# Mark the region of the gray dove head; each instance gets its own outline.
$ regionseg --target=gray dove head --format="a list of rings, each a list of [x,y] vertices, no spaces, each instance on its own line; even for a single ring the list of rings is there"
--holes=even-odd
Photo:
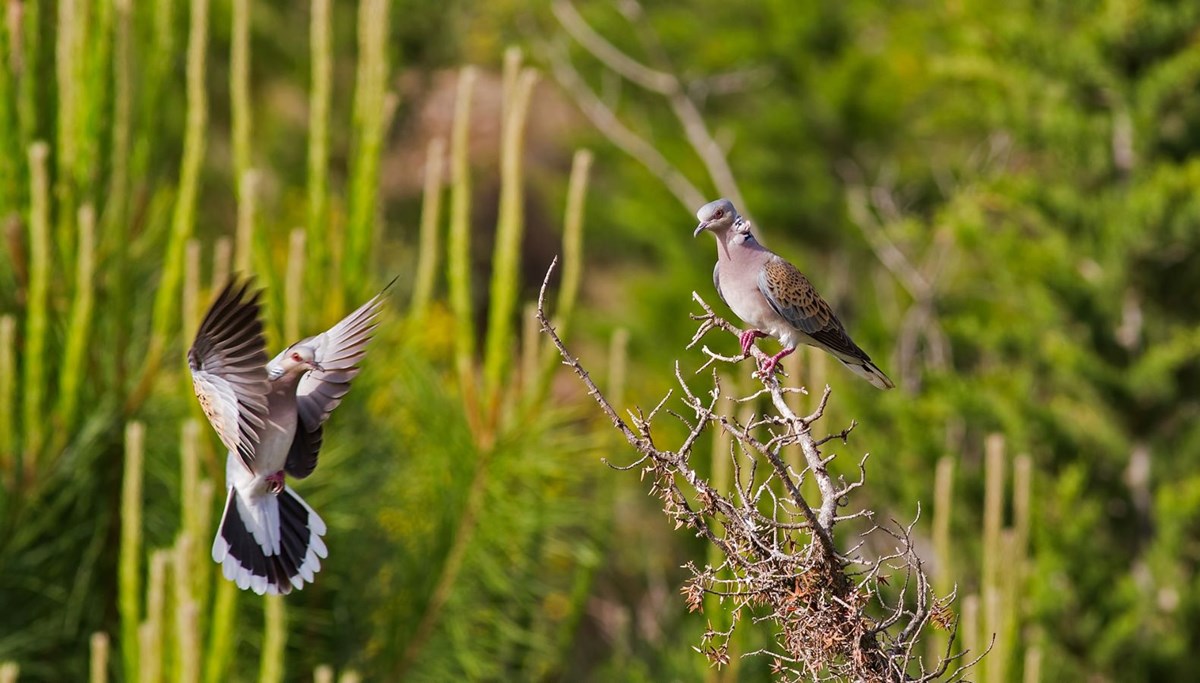
[[[694,237],[699,235],[703,231],[707,230],[717,233],[721,233],[742,222],[741,217],[730,200],[722,198],[711,202],[700,208],[696,214],[699,223],[694,232]]]
[[[267,365],[268,378],[273,381],[288,375],[314,370],[323,370],[323,366],[315,360],[315,349],[306,343],[309,340],[304,340],[293,345],[282,352]]]

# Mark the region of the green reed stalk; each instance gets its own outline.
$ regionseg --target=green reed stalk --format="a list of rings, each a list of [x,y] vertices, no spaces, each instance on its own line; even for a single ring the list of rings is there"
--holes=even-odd
[[[1006,463],[1004,435],[990,434],[985,441],[985,490],[983,516],[983,549],[980,597],[982,601],[981,636],[996,634],[997,640],[988,658],[981,663],[981,681],[993,681],[997,671],[1002,671],[1003,660],[1007,655],[1006,643],[1003,638],[1000,610],[1000,563],[1004,557],[1002,542],[1003,512]]]
[[[77,167],[81,128],[79,122],[82,49],[91,5],[74,0],[60,0],[57,13],[55,60],[57,87],[56,97],[57,123],[57,136],[55,152],[57,172],[57,198],[61,210],[55,240],[59,260],[64,264],[69,261],[75,245],[73,224],[76,196],[75,172]]]
[[[589,150],[578,150],[574,156],[569,178],[567,199],[564,215],[563,247],[561,279],[553,321],[560,338],[566,335],[577,299],[581,280],[583,244],[583,220],[587,189],[593,157]],[[557,353],[553,347],[547,346],[543,352],[541,373],[536,392],[526,398],[529,406],[537,405],[548,391],[559,364]]]
[[[277,683],[282,680],[285,670],[284,661],[287,633],[287,615],[283,595],[266,595],[264,599],[264,614],[265,620],[263,642],[259,679],[260,683]]]
[[[160,549],[151,553],[147,575],[146,604],[146,616],[138,631],[145,630],[145,634],[139,633],[140,653],[140,676],[143,681],[161,681],[164,666],[164,657],[167,647],[168,632],[164,625],[166,614],[166,592],[167,572],[171,559],[170,550]]]
[[[589,150],[583,149],[575,151],[570,175],[564,220],[562,274],[555,314],[559,336],[565,335],[570,322],[578,295],[582,271],[583,237],[583,219],[587,188],[593,156]]]
[[[148,622],[140,624],[137,631],[138,643],[141,652],[147,653],[141,658],[137,681],[141,683],[158,683],[162,680],[159,659],[158,634],[154,625]]]
[[[471,99],[476,75],[475,68],[468,66],[461,70],[458,84],[451,142],[451,176],[449,237],[447,246],[448,286],[449,299],[456,323],[455,341],[456,365],[461,386],[465,388],[473,384],[472,368],[475,349],[475,338],[471,284],[470,234],[470,196],[471,188],[468,158]]]
[[[342,672],[342,673],[338,679],[338,683],[361,683],[361,675],[356,671],[352,669],[349,669]]]
[[[1031,456],[1027,454],[1020,454],[1014,459],[1013,492],[1013,528],[1016,535],[1016,542],[1019,550],[1023,558],[1028,546],[1029,532],[1031,520],[1033,462]]]
[[[183,421],[180,437],[180,516],[182,532],[193,538],[202,538],[206,530],[199,529],[199,485],[200,473],[199,450],[200,424],[196,419],[190,418]],[[188,567],[192,564],[190,560],[182,566]]]
[[[489,294],[489,316],[485,351],[484,376],[493,399],[505,380],[513,354],[513,319],[516,309],[519,286],[520,247],[524,229],[523,202],[523,153],[528,106],[537,77],[535,70],[527,69],[521,73],[512,91],[505,93],[507,115],[502,124],[499,215],[493,258],[492,279]]]
[[[185,343],[189,343],[194,337],[200,321],[200,303],[199,298],[201,259],[201,246],[199,241],[195,239],[189,239],[185,248],[184,273],[182,288],[181,311],[181,335]]]
[[[114,29],[112,67],[112,114],[110,134],[111,149],[108,155],[109,173],[107,196],[104,206],[99,244],[101,256],[106,262],[103,276],[107,285],[106,299],[112,311],[128,311],[130,294],[127,282],[127,230],[130,188],[130,175],[129,158],[132,152],[131,130],[133,65],[132,53],[133,27],[131,0],[114,0]],[[106,384],[124,389],[125,384],[125,354],[114,354],[117,361],[104,368]],[[126,349],[129,345],[128,325],[119,324],[112,327],[103,343],[110,344],[113,349]]]
[[[45,418],[43,414],[44,392],[46,381],[45,359],[48,318],[48,288],[50,272],[50,213],[47,163],[48,147],[45,142],[36,142],[29,149],[31,180],[30,213],[29,219],[30,235],[29,243],[30,257],[25,339],[23,384],[24,475],[27,479],[35,474],[39,453],[43,444]]]
[[[331,0],[312,0],[310,31],[311,59],[311,85],[309,99],[309,121],[307,171],[307,220],[309,260],[317,272],[324,272],[329,262],[329,252],[326,244],[328,225],[328,193],[329,125],[331,94],[332,53]]]
[[[216,295],[228,280],[230,268],[232,262],[233,244],[230,238],[226,236],[222,236],[215,241],[213,252],[213,259],[210,286],[210,294]]]
[[[131,149],[132,89],[133,77],[131,0],[115,0],[115,32],[112,69],[113,91],[113,110],[111,128],[111,154],[109,159],[110,171],[108,197],[105,207],[105,221],[110,235],[119,242],[123,242],[129,191],[129,164],[128,159]],[[113,248],[114,253],[124,254],[125,249]]]
[[[195,561],[193,548],[194,542],[193,537],[185,531],[179,534],[172,559],[175,567],[175,588],[174,605],[176,634],[175,680],[181,683],[196,683],[199,679],[199,609],[192,595],[191,581],[188,572]]]
[[[249,168],[243,175],[239,176],[239,195],[237,211],[235,261],[234,271],[244,276],[252,272],[254,263],[254,239],[259,177],[258,171]]]
[[[205,683],[217,683],[227,680],[227,674],[234,649],[234,641],[236,608],[239,591],[234,583],[226,579],[219,571],[215,572],[217,584],[215,601],[209,631],[208,644],[204,669]]]
[[[101,632],[94,632],[90,639],[90,654],[89,683],[107,683],[108,677],[108,665],[110,649],[110,639],[107,633]]]
[[[173,213],[171,232],[164,261],[164,270],[154,303],[152,338],[142,379],[133,399],[136,404],[144,399],[156,374],[168,341],[174,337],[173,330],[176,325],[176,310],[183,265],[184,248],[194,228],[196,199],[200,172],[206,146],[207,98],[205,87],[205,66],[208,24],[208,0],[192,0],[191,5],[186,74],[187,90],[187,117],[179,186]]]
[[[285,283],[284,312],[284,335],[285,343],[290,343],[301,338],[300,333],[300,314],[301,304],[304,300],[303,293],[303,278],[305,262],[305,233],[301,228],[291,231],[289,242],[289,253]]]
[[[985,445],[985,491],[983,517],[983,537],[984,549],[982,585],[986,587],[995,585],[1000,556],[996,551],[1002,526],[1005,460],[1004,437],[1000,434],[992,434],[987,437]]]
[[[981,654],[980,643],[981,645],[979,626],[980,598],[975,594],[971,594],[964,597],[962,602],[959,632],[962,638],[962,652],[969,653],[967,658],[973,658]]]
[[[528,396],[536,385],[539,374],[540,360],[542,356],[540,325],[536,317],[537,308],[536,303],[531,301],[525,304],[521,318],[522,330],[521,334],[520,351],[519,381],[511,383],[511,392],[519,398],[523,395]]]
[[[194,546],[193,566],[190,573],[192,577],[193,594],[196,604],[205,606],[209,604],[211,578],[214,566],[210,558],[210,546],[202,542],[196,542]],[[194,528],[186,530],[195,538],[203,540],[209,538],[213,530],[212,512],[215,487],[212,479],[201,479],[197,487],[196,503],[198,511],[194,518]],[[199,615],[198,629],[204,630],[207,612],[201,611]]]
[[[20,47],[20,61],[22,69],[19,82],[19,101],[17,110],[23,148],[32,144],[43,135],[42,126],[43,119],[41,108],[44,80],[40,75],[45,73],[44,64],[46,58],[42,48],[42,22],[43,2],[23,2]]]
[[[346,260],[349,270],[343,274],[348,279],[350,292],[358,294],[369,271],[371,247],[376,225],[380,158],[385,128],[385,104],[388,69],[386,47],[389,3],[385,0],[363,0],[359,6],[358,28],[359,58],[354,105],[354,130],[356,144],[351,162],[350,197],[350,215],[347,229]]]
[[[19,94],[17,78],[9,66],[12,62],[10,58],[20,37],[12,34],[10,21],[0,21],[0,73],[0,204],[5,214],[15,211],[24,192],[20,185],[22,181],[22,145],[17,111]],[[8,216],[0,216],[2,220]]]
[[[9,661],[10,662],[0,662],[0,683],[17,683],[19,676],[20,669],[18,663]]]
[[[16,385],[15,379],[16,375],[16,321],[13,315],[2,315],[0,319],[0,473],[3,477],[0,481],[0,486],[5,486],[12,490],[17,441],[14,410],[17,404],[15,399]]]
[[[78,212],[79,236],[77,258],[75,292],[68,331],[66,348],[60,374],[58,415],[61,421],[60,434],[70,434],[74,426],[84,371],[85,353],[93,336],[91,332],[94,297],[95,212],[91,204],[85,204]]]
[[[250,44],[249,40],[251,19],[249,0],[232,0],[232,16],[230,70],[233,163],[235,178],[242,178],[252,165],[251,157],[252,111],[251,106],[249,64],[250,60]]]
[[[119,568],[118,606],[121,622],[121,645],[126,681],[136,680],[138,672],[138,626],[140,618],[139,598],[140,594],[140,560],[142,549],[142,492],[144,452],[144,426],[139,422],[129,422],[125,432],[125,456],[121,502],[121,533],[119,553]]]
[[[427,148],[420,228],[418,258],[410,314],[413,320],[420,322],[424,318],[433,295],[440,255],[440,219],[445,143],[443,138],[438,137],[430,140]]]
[[[82,133],[79,137],[74,174],[77,191],[82,203],[95,202],[97,198],[96,184],[105,129],[112,104],[112,56],[114,32],[114,17],[116,0],[95,3],[86,18],[79,48],[77,94],[79,98],[77,113],[78,126]]]
[[[87,19],[79,15],[88,9],[88,4],[75,0],[59,0],[58,5],[55,49],[56,53],[55,63],[57,88],[56,102],[58,134],[56,148],[57,161],[60,178],[66,178],[74,165],[77,146],[77,131],[76,110],[78,105],[77,78],[79,54]]]
[[[1042,652],[1040,646],[1036,645],[1032,645],[1025,650],[1022,683],[1040,683],[1041,677],[1041,672]]]
[[[935,472],[932,539],[936,570],[934,578],[935,594],[941,597],[947,596],[953,589],[954,566],[951,539],[951,520],[953,512],[953,489],[955,466],[954,458],[947,456],[942,456],[937,463]],[[940,632],[931,632],[927,651],[931,661],[936,661],[944,654],[947,635]]]

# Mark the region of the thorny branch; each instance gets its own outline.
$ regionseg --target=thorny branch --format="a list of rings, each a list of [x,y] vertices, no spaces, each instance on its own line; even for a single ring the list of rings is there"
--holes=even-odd
[[[706,595],[718,595],[731,617],[728,631],[709,629],[698,648],[717,667],[730,662],[730,637],[739,624],[772,622],[773,646],[740,655],[770,657],[774,673],[782,680],[957,681],[986,653],[953,652],[958,621],[950,608],[957,595],[935,596],[913,547],[912,531],[916,522],[876,524],[849,551],[839,551],[833,528],[841,521],[873,518],[869,509],[840,515],[839,508],[849,507],[849,495],[866,482],[866,457],[858,462],[858,480],[849,482],[831,475],[828,467],[837,454],[824,455],[820,448],[833,438],[847,443],[854,425],[820,438],[813,433],[831,398],[828,386],[813,413],[797,416],[784,397],[801,389],[784,386],[775,375],[761,379],[762,388],[747,397],[728,397],[739,403],[755,401],[765,409],[744,423],[720,410],[726,396],[714,368],[711,391],[694,392],[676,362],[675,377],[680,391],[667,393],[648,414],[635,408],[627,420],[618,413],[559,337],[545,312],[545,295],[557,258],[545,275],[538,300],[537,320],[546,335],[616,429],[639,455],[636,461],[617,470],[640,469],[677,529],[685,526],[717,547],[723,559],[714,566],[685,565],[693,574],[681,589],[690,612],[703,609]],[[719,490],[692,465],[693,450],[704,430],[711,426],[731,436],[732,490]],[[692,316],[699,326],[687,348],[699,347],[706,358],[697,373],[717,364],[737,364],[744,358],[720,355],[701,343],[717,330],[737,336],[741,331],[718,316],[697,294],[692,295],[702,312]],[[653,422],[665,415],[683,422],[688,432],[676,450],[663,449],[650,435]],[[930,627],[949,630],[948,646],[937,662],[926,664],[919,645]],[[784,460],[785,451],[795,446],[804,454],[804,468],[799,472]],[[805,478],[813,480],[819,495],[811,502],[802,491]],[[873,547],[890,547],[882,556],[868,556],[866,538],[874,538]],[[754,346],[750,354],[759,362],[767,357]]]

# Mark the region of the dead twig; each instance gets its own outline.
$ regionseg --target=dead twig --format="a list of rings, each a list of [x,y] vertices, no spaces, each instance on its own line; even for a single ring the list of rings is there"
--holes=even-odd
[[[761,386],[745,396],[726,396],[717,371],[712,369],[712,389],[699,390],[689,383],[701,381],[676,362],[673,373],[678,388],[668,392],[648,414],[633,409],[624,420],[557,335],[544,308],[546,291],[557,258],[546,274],[538,299],[537,318],[542,330],[606,416],[639,456],[630,466],[609,466],[619,470],[639,469],[676,529],[686,528],[716,546],[721,561],[705,567],[685,564],[693,576],[680,589],[689,612],[705,609],[705,595],[721,596],[720,605],[730,613],[729,629],[706,631],[696,649],[718,667],[731,662],[730,637],[739,624],[771,622],[774,646],[740,656],[768,656],[778,677],[788,680],[931,681],[956,680],[980,658],[948,669],[965,658],[949,650],[930,667],[922,659],[921,636],[933,625],[956,633],[957,620],[949,610],[956,595],[935,597],[912,543],[914,523],[878,525],[859,535],[861,541],[840,553],[833,532],[835,525],[849,520],[873,518],[870,509],[837,514],[867,479],[866,455],[857,462],[858,480],[848,483],[828,470],[837,454],[823,454],[820,447],[835,438],[846,445],[856,424],[819,439],[812,432],[830,402],[831,390],[826,386],[814,411],[807,415],[796,415],[784,397],[801,389],[784,386],[777,375],[758,379]],[[728,433],[734,476],[728,491],[718,489],[692,466],[693,452],[708,426]],[[697,294],[692,295],[702,312],[692,316],[699,326],[687,348],[702,347],[703,367],[736,366],[744,358],[721,355],[700,344],[707,335],[718,331],[737,336],[741,330],[717,316]],[[650,437],[653,420],[660,415],[672,416],[686,426],[687,434],[675,449],[662,448]],[[882,539],[894,549],[874,558],[861,556],[868,537]],[[781,455],[795,446],[804,454],[804,468],[798,473]],[[752,402],[763,412],[744,412],[740,418],[722,412],[722,407]],[[811,501],[801,490],[805,476],[816,482],[817,495]],[[750,356],[761,362],[766,354],[751,346]]]

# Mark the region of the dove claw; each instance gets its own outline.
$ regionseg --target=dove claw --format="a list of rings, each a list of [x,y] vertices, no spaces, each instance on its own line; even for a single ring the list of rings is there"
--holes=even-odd
[[[755,329],[750,329],[743,332],[739,336],[739,340],[743,357],[750,356],[750,349],[756,339],[766,337],[765,333]]]
[[[285,475],[283,469],[265,477],[268,491],[269,492],[277,495],[283,491],[285,486]]]

